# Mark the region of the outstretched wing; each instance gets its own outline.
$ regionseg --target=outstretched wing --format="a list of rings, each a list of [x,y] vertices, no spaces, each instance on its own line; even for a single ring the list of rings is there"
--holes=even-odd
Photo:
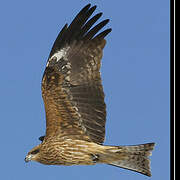
[[[109,20],[107,19],[101,22],[92,28],[93,24],[101,17],[102,13],[97,14],[89,20],[88,20],[96,8],[96,6],[90,7],[90,3],[82,9],[69,26],[66,24],[59,34],[52,48],[42,80],[42,92],[46,114],[46,138],[53,136],[71,136],[75,138],[82,139],[99,143],[103,143],[105,134],[106,108],[104,101],[104,95],[101,82],[100,69],[102,55],[102,51],[105,45],[104,37],[111,31],[111,29],[107,29],[97,35],[98,31],[107,24]]]

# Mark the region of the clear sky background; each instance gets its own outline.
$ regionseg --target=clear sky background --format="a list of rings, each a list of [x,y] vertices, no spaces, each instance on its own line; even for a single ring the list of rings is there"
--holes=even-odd
[[[92,1],[82,0],[33,0],[29,1],[21,0],[12,1],[8,0],[0,0],[0,70],[0,141],[0,179],[13,180],[30,180],[34,179],[53,180],[90,180],[94,179],[109,180],[143,180],[147,179],[158,180],[169,180],[169,175],[170,162],[169,153],[169,131],[170,127],[169,110],[169,22],[169,0],[96,0]],[[89,2],[93,5],[97,5],[96,13],[100,12],[104,13],[101,19],[109,18],[111,20],[107,27],[112,28],[112,32],[108,35],[102,63],[102,75],[107,107],[106,145],[130,145],[151,142],[156,142],[156,146],[151,159],[152,177],[150,178],[134,172],[106,165],[86,166],[73,166],[69,167],[61,166],[46,166],[35,162],[25,163],[24,158],[26,154],[31,148],[39,143],[38,137],[45,133],[45,115],[41,93],[41,81],[46,62],[53,43],[58,33],[66,22],[70,23],[76,14]]]

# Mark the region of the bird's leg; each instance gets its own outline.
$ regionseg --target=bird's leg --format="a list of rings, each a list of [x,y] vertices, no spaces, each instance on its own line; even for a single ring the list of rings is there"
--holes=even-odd
[[[91,156],[93,163],[97,163],[99,160],[99,155],[97,154],[91,154]]]

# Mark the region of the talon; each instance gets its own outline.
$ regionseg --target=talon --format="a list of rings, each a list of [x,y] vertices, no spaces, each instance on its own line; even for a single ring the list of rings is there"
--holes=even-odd
[[[93,163],[97,163],[98,160],[99,162],[99,155],[97,154],[91,154],[91,156]]]

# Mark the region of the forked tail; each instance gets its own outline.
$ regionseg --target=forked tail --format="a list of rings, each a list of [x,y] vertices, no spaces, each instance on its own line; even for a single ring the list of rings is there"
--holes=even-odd
[[[103,163],[127,169],[141,173],[148,176],[151,176],[150,163],[150,159],[148,158],[151,154],[152,149],[153,150],[155,143],[147,143],[149,144],[145,144],[130,146],[107,146],[106,152],[108,152],[105,154],[100,156]]]

